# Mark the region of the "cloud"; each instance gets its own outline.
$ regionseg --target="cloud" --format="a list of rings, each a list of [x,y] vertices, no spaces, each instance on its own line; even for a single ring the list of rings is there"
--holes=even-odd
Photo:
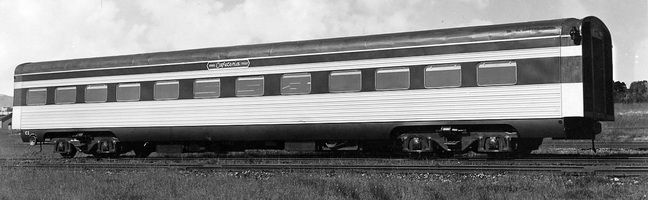
[[[579,1],[555,2],[509,2],[482,0],[448,1],[424,0],[393,1],[389,0],[234,0],[224,1],[202,0],[173,0],[161,1],[151,0],[129,1],[97,0],[52,0],[48,1],[28,0],[0,0],[0,68],[0,93],[12,94],[13,68],[20,63],[52,60],[178,50],[211,47],[350,36],[445,28],[548,19],[569,16],[575,17],[591,15],[590,8],[583,7]],[[542,9],[567,7],[556,12],[546,12]]]
[[[434,0],[414,0],[394,2],[390,0],[315,0],[311,1],[295,0],[253,0],[231,1],[193,0],[171,0],[162,2],[154,0],[130,1],[114,1],[108,0],[50,1],[24,0],[18,1],[0,0],[0,45],[0,93],[11,93],[13,68],[20,63],[65,59],[153,52],[236,45],[374,34],[475,25],[493,24],[470,10],[458,12],[454,9],[448,9],[447,5],[439,6]],[[483,9],[490,4],[488,0],[457,3],[458,8],[472,3],[477,8]]]
[[[7,12],[2,12],[3,19],[7,19],[6,16],[14,16],[2,22],[2,27],[9,27],[5,33],[10,40],[5,40],[13,47],[20,48],[13,52],[23,52],[39,53],[37,57],[43,59],[67,59],[66,55],[90,56],[98,56],[108,54],[130,53],[140,51],[138,47],[132,45],[137,43],[132,42],[137,34],[125,27],[123,20],[116,20],[115,16],[118,10],[112,2],[82,1],[68,4],[52,1],[44,2],[20,1],[20,3],[10,4],[5,7]]]
[[[460,1],[466,3],[470,4],[475,5],[475,7],[481,10],[485,9],[486,7],[490,5],[490,0],[462,0]]]
[[[250,0],[234,5],[225,5],[221,3],[209,1],[183,1],[178,0],[159,5],[159,1],[139,1],[139,7],[144,14],[151,22],[147,27],[144,34],[152,50],[184,49],[189,48],[272,42],[367,34],[402,31],[411,30],[429,20],[419,20],[430,14],[423,12],[416,12],[434,4],[430,1],[407,1],[397,4],[392,1],[381,0],[348,1],[336,0],[328,1],[278,0]]]
[[[12,71],[19,63],[151,52],[234,45],[357,35],[404,31],[421,27],[429,27],[426,10],[434,3],[430,1],[414,0],[396,4],[387,0],[366,0],[354,1],[334,0],[330,1],[274,0],[251,0],[236,2],[223,2],[207,0],[172,0],[163,2],[152,0],[126,2],[105,0],[97,1],[48,1],[24,0],[18,1],[0,0],[0,59],[0,93],[12,94]]]
[[[637,50],[635,53],[634,58],[634,76],[632,80],[638,81],[643,80],[648,80],[648,39],[644,39],[642,43],[641,41]]]
[[[51,1],[0,1],[0,45],[0,93],[12,94],[13,69],[20,63],[28,62],[111,55],[142,52],[140,48],[134,41],[138,34],[137,29],[131,30],[124,26],[124,21],[114,19],[118,9],[112,2],[89,1],[65,2]]]
[[[469,26],[477,26],[490,25],[494,24],[493,22],[489,20],[479,19],[474,19],[467,23],[463,23],[459,24],[460,27]]]

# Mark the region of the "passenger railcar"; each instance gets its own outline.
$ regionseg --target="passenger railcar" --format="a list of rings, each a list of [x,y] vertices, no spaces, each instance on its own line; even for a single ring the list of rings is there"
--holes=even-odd
[[[14,130],[20,133],[24,142],[38,143],[51,140],[55,145],[55,151],[66,157],[73,157],[77,151],[100,156],[118,155],[133,150],[137,156],[144,157],[155,151],[166,152],[227,151],[254,148],[283,148],[297,145],[314,149],[337,149],[346,145],[356,145],[365,150],[395,149],[407,152],[430,152],[447,155],[469,151],[484,153],[529,153],[540,145],[543,138],[566,139],[593,139],[601,130],[599,121],[615,120],[612,97],[612,46],[610,33],[602,21],[595,17],[565,19],[436,30],[239,46],[19,64],[15,71]]]

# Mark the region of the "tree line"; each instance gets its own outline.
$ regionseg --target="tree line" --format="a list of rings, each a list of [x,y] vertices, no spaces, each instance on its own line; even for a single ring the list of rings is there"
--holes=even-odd
[[[648,81],[645,80],[641,81],[633,81],[628,88],[625,82],[615,81],[613,86],[614,96],[614,103],[635,103],[648,102]]]

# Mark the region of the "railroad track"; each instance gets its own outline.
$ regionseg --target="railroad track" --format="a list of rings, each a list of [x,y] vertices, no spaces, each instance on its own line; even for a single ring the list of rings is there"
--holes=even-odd
[[[591,148],[592,144],[590,140],[549,140],[551,141],[546,141],[540,146],[543,148],[579,148],[584,149]],[[639,149],[648,150],[648,141],[636,142],[622,142],[600,141],[595,141],[595,148],[612,148],[635,149]],[[42,145],[48,146],[52,146],[54,144],[51,142],[43,142]],[[16,146],[25,146],[29,144],[13,144]]]
[[[221,161],[226,162],[231,161],[254,162],[298,162],[302,161],[307,162],[369,162],[421,162],[446,161],[469,162],[504,162],[517,163],[540,162],[570,162],[578,164],[581,163],[634,163],[639,164],[648,163],[648,157],[643,156],[614,156],[610,157],[600,156],[577,156],[569,155],[565,156],[555,155],[550,155],[534,154],[525,158],[496,158],[474,157],[443,158],[431,157],[427,157],[419,159],[413,158],[365,157],[285,157],[281,156],[269,157],[194,157],[190,158],[172,157],[156,157],[144,158],[124,157],[118,158],[98,159],[91,157],[79,157],[70,159],[52,158],[0,158],[0,163],[20,162],[25,163],[41,163],[46,162],[59,163],[63,162],[72,163],[80,163],[96,162],[109,163],[128,162],[132,161],[137,162],[156,162],[167,161],[171,163],[190,162],[194,161],[211,162],[216,162]]]
[[[585,149],[589,149],[593,147],[591,141],[587,141],[575,140],[577,141],[569,140],[551,140],[553,141],[544,142],[541,146],[541,148],[568,148]],[[594,145],[596,149],[597,148],[612,148],[631,149],[648,150],[648,142],[613,142],[595,141]]]
[[[0,168],[35,168],[58,169],[118,169],[141,170],[160,169],[193,170],[230,171],[249,171],[253,170],[262,171],[284,171],[299,172],[322,171],[341,171],[364,172],[418,173],[538,173],[561,174],[569,174],[610,175],[624,176],[633,175],[648,175],[648,166],[571,166],[549,165],[518,166],[508,165],[434,165],[430,166],[414,165],[321,165],[299,164],[232,164],[220,165],[198,164],[145,164],[139,163],[135,164],[131,163],[72,163],[62,164],[28,163],[30,164],[9,165],[1,166]]]

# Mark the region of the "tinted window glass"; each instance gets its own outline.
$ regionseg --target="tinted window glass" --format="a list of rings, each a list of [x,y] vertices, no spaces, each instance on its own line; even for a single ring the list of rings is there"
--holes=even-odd
[[[486,62],[478,64],[478,69],[477,73],[478,77],[478,86],[499,85],[511,85],[516,84],[517,81],[516,62],[512,61],[510,62]]]
[[[461,86],[461,66],[457,64],[458,65],[435,65],[427,67],[425,71],[425,88],[451,87],[457,87]]]
[[[85,102],[106,102],[107,100],[107,85],[90,85],[86,87],[85,98]]]
[[[194,98],[215,98],[220,96],[220,79],[216,78],[212,79],[199,79],[195,81],[194,86]]]
[[[264,77],[262,76],[253,76],[251,77],[243,77],[237,78],[236,85],[236,96],[262,96],[264,93]]]
[[[76,101],[76,87],[60,87],[55,89],[55,103],[58,104],[64,104],[75,103]]]
[[[47,92],[46,88],[37,88],[35,89],[28,89],[27,94],[27,105],[44,105],[46,104],[47,96]]]
[[[409,80],[410,76],[409,75],[409,68],[405,67],[400,67],[398,68],[388,68],[378,69],[376,72],[376,90],[391,90],[408,89],[410,81]]]
[[[296,74],[286,74],[282,76],[281,83],[281,93],[284,94],[306,94],[310,93],[311,89],[311,77],[309,73],[298,73]]]
[[[159,81],[155,83],[154,90],[154,100],[159,100],[178,99],[179,93],[179,82],[177,81]]]
[[[117,88],[117,101],[139,101],[140,97],[140,84],[138,83],[128,83],[124,84],[119,84]]]
[[[334,71],[330,73],[329,80],[329,88],[330,92],[356,92],[361,90],[361,80],[362,78],[360,70],[348,70],[346,71]]]

